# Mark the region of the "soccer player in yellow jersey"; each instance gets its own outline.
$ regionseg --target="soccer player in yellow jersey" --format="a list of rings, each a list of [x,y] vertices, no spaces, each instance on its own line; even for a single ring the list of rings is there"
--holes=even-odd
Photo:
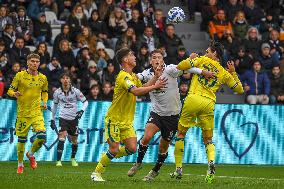
[[[33,132],[36,132],[36,138],[33,144],[31,149],[26,154],[30,161],[30,164],[33,169],[37,168],[37,164],[34,155],[34,153],[38,151],[46,139],[46,129],[44,123],[42,108],[42,100],[44,109],[48,108],[46,104],[48,99],[48,84],[46,76],[38,72],[38,68],[40,64],[40,56],[32,53],[27,58],[27,70],[22,71],[16,74],[8,91],[9,96],[17,98],[17,111],[16,130],[16,134],[18,137],[17,149],[18,161],[18,166],[17,173],[23,173],[23,160],[25,148],[25,144],[27,141],[27,137],[31,124],[33,128]]]
[[[118,158],[124,156],[130,155],[136,152],[137,144],[137,139],[133,124],[136,102],[136,96],[142,95],[147,93],[153,90],[163,88],[167,84],[167,80],[159,78],[162,72],[160,71],[155,72],[155,77],[142,86],[141,82],[137,76],[132,72],[133,69],[136,65],[136,58],[133,52],[127,48],[122,48],[116,53],[116,57],[122,68],[117,77],[115,83],[114,93],[112,103],[105,117],[105,138],[109,145],[109,148],[107,152],[102,154],[101,158],[97,165],[95,170],[92,174],[91,177],[93,181],[105,181],[101,176],[105,168],[110,162],[114,158]],[[124,142],[125,146],[119,148],[120,144]]]
[[[180,62],[176,68],[180,70],[186,70],[192,67],[195,67],[211,71],[215,73],[215,77],[208,79],[201,75],[194,74],[187,97],[186,97],[179,122],[174,154],[175,156],[176,171],[170,175],[171,177],[180,179],[182,176],[182,163],[184,148],[184,138],[188,129],[196,125],[202,129],[203,141],[205,144],[208,162],[208,171],[205,180],[209,183],[213,182],[215,171],[214,159],[215,161],[215,147],[212,142],[214,125],[214,108],[216,100],[215,93],[222,84],[226,84],[238,94],[242,94],[244,91],[241,83],[235,71],[234,65],[232,62],[228,62],[228,68],[226,71],[219,63],[223,53],[223,45],[217,42],[211,42],[211,43],[204,56],[197,57],[199,56],[195,53],[191,54],[189,58]]]

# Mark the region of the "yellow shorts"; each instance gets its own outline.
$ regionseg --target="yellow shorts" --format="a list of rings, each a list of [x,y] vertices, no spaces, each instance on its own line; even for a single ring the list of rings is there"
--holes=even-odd
[[[16,123],[16,135],[19,136],[25,137],[27,136],[30,129],[30,126],[32,126],[33,130],[33,132],[41,132],[39,131],[45,132],[46,130],[44,123],[44,119],[43,116],[35,116],[37,117],[26,118],[28,117],[23,117],[17,118]]]
[[[112,142],[122,142],[126,139],[129,138],[136,137],[136,133],[133,126],[128,126],[122,125],[118,123],[112,123],[112,122],[109,118],[105,118],[105,140],[106,142],[109,138]]]
[[[186,132],[190,127],[197,126],[201,128],[203,130],[213,130],[214,128],[214,110],[215,102],[211,99],[197,95],[193,94],[189,94],[186,98],[183,106],[179,122],[179,125],[178,130],[182,132]]]

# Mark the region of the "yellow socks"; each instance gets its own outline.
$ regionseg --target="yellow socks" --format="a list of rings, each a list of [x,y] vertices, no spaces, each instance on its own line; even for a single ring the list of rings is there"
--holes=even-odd
[[[206,145],[206,150],[208,161],[208,162],[216,160],[215,159],[215,145],[211,143],[210,143]]]
[[[18,161],[19,163],[23,163],[23,159],[25,150],[25,143],[18,142],[17,145],[17,149]]]
[[[176,138],[175,148],[174,153],[175,157],[175,161],[176,167],[182,167],[182,163],[184,151],[184,138]]]
[[[45,139],[37,139],[39,138],[35,139],[35,141],[34,141],[31,149],[31,153],[32,155],[40,149],[42,145],[45,141]]]
[[[105,169],[105,168],[111,161],[115,156],[116,155],[114,155],[109,151],[107,151],[107,152],[103,154],[97,166],[96,167],[95,172],[99,173],[103,173]]]

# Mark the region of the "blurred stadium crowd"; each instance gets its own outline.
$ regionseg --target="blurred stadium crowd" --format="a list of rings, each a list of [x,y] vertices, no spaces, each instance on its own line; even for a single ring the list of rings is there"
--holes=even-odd
[[[51,99],[54,91],[60,87],[59,77],[64,71],[69,71],[72,76],[73,85],[77,87],[91,100],[102,100],[111,101],[113,93],[115,79],[120,69],[114,55],[117,50],[123,47],[131,48],[136,54],[137,59],[136,74],[150,67],[149,60],[149,53],[157,48],[163,51],[166,64],[175,64],[188,57],[188,52],[194,52],[194,49],[186,49],[181,39],[176,35],[174,25],[168,24],[162,10],[155,7],[157,3],[169,4],[171,1],[156,0],[156,2],[149,0],[68,0],[3,0],[0,6],[0,97],[7,98],[6,93],[11,82],[16,73],[26,68],[26,58],[29,53],[34,52],[38,53],[41,58],[40,71],[47,76],[49,84],[49,94]],[[209,37],[222,43],[225,48],[222,63],[225,67],[227,61],[233,60],[246,92],[246,102],[253,104],[258,103],[265,104],[284,103],[284,4],[283,0],[187,0],[180,0],[181,6],[187,3],[189,14],[188,24],[195,22],[195,12],[201,12],[202,21],[199,30],[208,32]],[[183,100],[186,95],[191,75],[185,74],[180,77],[180,92]],[[149,96],[144,96],[137,99],[141,101],[149,101]]]

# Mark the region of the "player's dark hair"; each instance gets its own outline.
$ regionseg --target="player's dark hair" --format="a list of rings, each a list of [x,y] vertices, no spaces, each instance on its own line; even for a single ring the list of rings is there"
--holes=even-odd
[[[116,54],[116,58],[118,63],[121,64],[122,64],[123,60],[124,57],[128,55],[131,51],[130,49],[126,48],[122,48],[118,50]]]
[[[219,42],[217,42],[213,40],[214,41],[211,41],[209,45],[210,49],[214,52],[216,52],[217,56],[220,61],[222,61],[224,50],[224,46]]]
[[[67,78],[68,76],[71,80],[71,76],[69,72],[65,72],[60,75],[60,79],[61,79],[66,76]]]
[[[153,50],[150,54],[151,59],[153,55],[154,54],[158,53],[161,54],[163,57],[163,52],[159,49],[157,49]]]
[[[40,60],[40,56],[39,55],[35,53],[32,53],[27,56],[27,60],[29,60],[33,58]]]

